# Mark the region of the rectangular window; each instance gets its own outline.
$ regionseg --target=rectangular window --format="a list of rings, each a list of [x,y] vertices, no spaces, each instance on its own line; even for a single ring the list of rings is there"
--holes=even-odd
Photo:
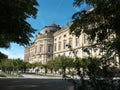
[[[55,42],[54,47],[54,51],[56,51],[56,48],[57,44]]]
[[[64,40],[63,43],[63,49],[67,48],[66,47],[66,40]]]
[[[40,52],[42,52],[42,49],[40,45]]]
[[[59,42],[58,49],[59,50],[61,50],[61,42]]]
[[[48,52],[52,52],[52,45],[48,45]]]
[[[39,58],[42,58],[42,55],[39,55]]]
[[[43,43],[43,40],[40,40],[40,43]]]
[[[72,38],[70,38],[69,41],[69,45],[72,46]]]
[[[80,45],[79,44],[79,39],[80,38],[76,37],[76,46]]]
[[[42,52],[42,48],[43,48],[41,44],[40,46],[40,52]]]
[[[35,54],[37,51],[37,46],[35,46]]]
[[[55,37],[54,41],[58,40],[56,39]]]
[[[53,42],[53,40],[51,39],[49,39],[48,42]]]
[[[86,35],[84,35],[84,44],[88,44],[88,36]]]
[[[61,35],[59,38],[60,41],[61,37]]]
[[[51,58],[51,55],[47,55],[47,58]]]
[[[50,45],[48,45],[48,52],[50,52]]]

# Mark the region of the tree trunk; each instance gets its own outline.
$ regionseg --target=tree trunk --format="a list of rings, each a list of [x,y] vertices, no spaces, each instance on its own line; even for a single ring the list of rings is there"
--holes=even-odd
[[[67,68],[63,67],[63,78],[67,77],[66,76],[66,69]]]

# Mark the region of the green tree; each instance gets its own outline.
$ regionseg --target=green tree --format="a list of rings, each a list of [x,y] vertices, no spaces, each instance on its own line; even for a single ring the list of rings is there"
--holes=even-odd
[[[8,56],[0,52],[0,59],[4,59],[8,58]]]
[[[12,59],[10,60],[12,64],[13,73],[14,71],[17,72],[20,70],[22,71],[23,61],[19,59]]]
[[[48,71],[48,64],[42,64],[42,66],[44,69],[44,74],[46,75]]]
[[[48,69],[50,69],[51,73],[53,73],[53,71],[57,71],[59,68],[59,66],[57,64],[57,60],[56,59],[52,59],[51,61],[50,59],[47,63]]]
[[[85,32],[84,33],[88,34],[88,39],[91,44],[90,49],[91,47],[94,48],[101,49],[100,52],[102,57],[103,67],[105,70],[107,72],[111,64],[111,62],[115,64],[113,65],[119,65],[118,61],[117,63],[116,61],[116,57],[119,57],[120,59],[120,46],[119,48],[120,40],[120,28],[119,30],[120,22],[119,24],[120,16],[120,12],[118,12],[120,9],[120,5],[119,7],[120,1],[120,0],[105,0],[107,1],[99,0],[86,0],[87,5],[89,5],[93,6],[92,10],[90,11],[86,11],[78,12],[73,15],[73,23],[70,28],[71,32],[75,33],[78,37],[81,33]],[[78,6],[81,5],[84,0],[75,0],[74,5]],[[93,42],[96,41],[96,43]]]
[[[36,74],[38,74],[39,68],[42,68],[43,66],[41,62],[36,62],[31,64],[31,68],[35,69]]]
[[[69,57],[67,57],[63,55],[64,56],[59,56],[54,58],[54,61],[57,61],[54,63],[58,66],[55,66],[61,69],[62,69],[62,72],[64,78],[66,75],[66,69],[69,68],[73,67],[73,60],[75,60]]]
[[[0,69],[4,72],[10,74],[14,74],[12,73],[18,74],[19,72],[18,71],[22,72],[26,72],[26,70],[30,69],[32,66],[33,65],[27,62],[23,62],[23,60],[19,59],[1,59],[0,62]]]
[[[89,65],[88,66],[89,72],[89,76],[92,77],[91,80],[95,90],[101,90],[103,87],[99,83],[99,87],[97,87],[96,80],[95,81],[96,75],[100,74],[96,71],[98,70],[98,71],[100,70],[102,74],[100,76],[109,77],[110,73],[109,73],[111,62],[115,64],[113,65],[116,65],[116,57],[119,57],[120,59],[120,46],[119,48],[120,40],[120,22],[119,24],[120,16],[120,12],[117,11],[120,11],[120,0],[78,0],[74,0],[74,5],[77,6],[81,6],[81,4],[85,1],[86,1],[86,4],[92,6],[92,9],[90,10],[85,10],[75,13],[72,18],[73,19],[73,23],[70,28],[71,32],[78,36],[82,34],[80,33],[84,33],[88,34],[89,37],[88,38],[90,44],[91,42],[91,46],[87,47],[88,49],[92,47],[93,49],[96,48],[97,48],[101,49],[100,53],[102,58],[101,59],[101,68],[103,69],[100,69],[98,64],[96,64],[93,62]],[[112,83],[112,79],[110,82],[104,84],[103,86],[107,85],[104,87],[105,90],[113,90],[113,88],[111,88],[109,83]],[[96,43],[93,42],[96,41]],[[95,67],[95,68],[92,67],[96,66]],[[107,82],[107,80],[104,81]],[[108,88],[107,86],[108,85]]]
[[[7,73],[11,73],[13,65],[10,59],[3,59],[2,61],[1,59],[2,71],[3,71]]]
[[[69,57],[63,56],[56,56],[58,57],[54,57],[52,60],[48,61],[47,65],[48,67],[51,71],[51,73],[54,69],[55,72],[59,70],[60,69],[62,69],[62,73],[64,78],[66,75],[66,69],[69,69],[74,67],[73,61],[74,59]]]
[[[100,58],[93,58],[89,57],[87,58],[77,58],[74,62],[74,66],[77,72],[77,75],[79,75],[81,84],[78,82],[77,82],[73,79],[72,85],[73,84],[74,85],[74,89],[77,90],[81,90],[79,89],[85,90],[89,90],[90,86],[92,88],[97,88],[94,90],[99,90],[98,87],[99,89],[99,84],[100,84],[97,80],[96,78],[103,78],[104,75],[103,74],[104,69],[100,68],[102,67],[101,64],[102,63]],[[86,76],[90,79],[87,81],[85,80]]]
[[[87,58],[77,58],[74,63],[74,66],[77,71],[77,75],[82,76],[80,75],[85,76],[81,74],[80,69],[81,67],[83,69],[83,73],[84,75],[84,71],[90,63],[90,60]]]
[[[28,62],[23,62],[22,67],[22,71],[25,72],[27,71],[27,69],[31,68],[32,65]]]
[[[70,28],[71,32],[77,35],[78,37],[81,33],[82,32],[87,33],[89,36],[89,40],[92,44],[96,39],[98,45],[95,46],[98,47],[103,49],[103,53],[106,49],[106,58],[114,58],[109,56],[116,56],[120,57],[120,46],[119,48],[120,40],[120,28],[119,30],[120,22],[119,24],[120,16],[120,12],[117,11],[120,11],[120,0],[104,0],[106,1],[100,0],[75,0],[74,5],[77,6],[81,5],[82,3],[82,2],[86,1],[87,5],[91,5],[93,7],[92,10],[88,11],[85,10],[80,12],[75,13],[72,18],[73,18],[73,23]]]
[[[0,2],[0,12],[1,10],[0,17],[0,47],[4,48],[8,48],[9,47],[11,42],[18,43],[16,44],[22,45],[24,46],[29,44],[30,39],[33,35],[31,34],[35,32],[35,29],[32,28],[30,24],[25,20],[30,17],[31,17],[35,18],[36,16],[37,10],[36,6],[38,6],[38,2],[37,4],[36,0],[11,0],[13,1],[9,0],[3,0],[1,1]]]

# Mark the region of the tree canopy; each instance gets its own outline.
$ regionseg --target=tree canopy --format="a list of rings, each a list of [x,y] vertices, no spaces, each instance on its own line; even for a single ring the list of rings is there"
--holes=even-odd
[[[90,37],[89,36],[89,40],[93,42],[95,39],[100,45],[100,42],[102,46],[104,43],[104,48],[106,45],[107,54],[114,55],[112,56],[117,55],[120,57],[120,46],[119,48],[120,40],[120,11],[120,0],[74,0],[74,5],[77,6],[81,5],[82,3],[82,2],[86,1],[87,5],[91,5],[93,8],[87,11],[85,9],[84,11],[75,13],[72,18],[73,19],[73,23],[70,28],[71,32],[73,32],[78,36],[83,32],[87,33]]]
[[[11,42],[18,43],[16,44],[22,45],[24,46],[29,44],[30,38],[30,37],[34,36],[32,35],[35,31],[36,30],[32,28],[30,24],[25,20],[30,17],[31,17],[35,18],[37,13],[37,8],[34,6],[38,6],[38,4],[36,0],[3,0],[1,1],[0,2],[0,12],[1,10],[0,17],[0,47],[4,48],[8,48],[9,47]]]
[[[8,58],[8,56],[1,52],[0,53],[0,59]]]
[[[88,49],[92,48],[93,49],[97,48],[99,50],[99,55],[101,56],[100,61],[99,60],[98,63],[96,58],[96,62],[94,58],[89,58],[90,62],[90,63],[87,67],[87,75],[89,76],[92,87],[96,90],[102,90],[103,87],[106,90],[112,90],[115,88],[116,88],[112,82],[114,81],[112,80],[108,81],[107,78],[111,78],[120,74],[117,71],[118,67],[115,66],[119,66],[120,52],[120,12],[120,0],[74,0],[74,6],[79,7],[85,1],[87,5],[89,5],[93,7],[89,10],[85,10],[76,12],[72,17],[73,21],[72,25],[70,27],[70,32],[78,36],[82,34],[82,33],[86,33],[88,36],[89,44]],[[104,82],[100,83],[99,82],[96,78],[100,76],[100,77],[104,77]],[[87,64],[82,63],[83,66]],[[112,85],[115,87],[110,87]],[[84,87],[84,83],[83,81],[83,85]],[[115,89],[118,90],[118,89],[119,88]],[[80,63],[79,65],[81,65]],[[87,61],[88,63],[88,60]]]

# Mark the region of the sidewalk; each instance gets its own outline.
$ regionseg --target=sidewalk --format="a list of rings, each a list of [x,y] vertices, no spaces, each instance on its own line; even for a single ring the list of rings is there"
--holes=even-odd
[[[23,78],[32,78],[45,79],[62,79],[62,77],[54,77],[46,76],[42,76],[31,74],[22,74]]]

